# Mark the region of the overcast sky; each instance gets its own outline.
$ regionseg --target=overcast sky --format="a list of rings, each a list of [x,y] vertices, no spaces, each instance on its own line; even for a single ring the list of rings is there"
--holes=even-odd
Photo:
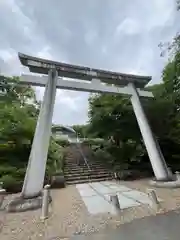
[[[152,83],[156,83],[160,81],[161,72],[166,60],[160,57],[159,43],[171,40],[178,30],[180,18],[176,9],[175,0],[86,0],[0,0],[0,69],[1,73],[11,75],[18,75],[28,70],[21,66],[17,56],[18,51],[31,55],[74,64],[79,64],[91,67],[113,70],[128,73],[153,75]],[[84,123],[87,119],[88,100],[88,94],[86,93],[58,90],[56,98],[53,120],[56,123],[68,125]],[[42,99],[44,89],[37,88],[36,90],[38,99]]]

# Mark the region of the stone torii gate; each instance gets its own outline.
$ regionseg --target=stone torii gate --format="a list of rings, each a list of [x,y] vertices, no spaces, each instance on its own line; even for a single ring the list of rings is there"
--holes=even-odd
[[[26,198],[30,198],[38,196],[42,191],[45,173],[49,142],[51,134],[51,130],[53,111],[56,93],[56,88],[63,89],[99,93],[121,94],[130,95],[130,98],[136,118],[150,159],[156,180],[160,180],[165,181],[169,179],[168,170],[162,154],[158,144],[154,137],[145,114],[140,100],[140,96],[147,97],[153,97],[152,93],[145,90],[144,87],[151,79],[151,77],[125,74],[95,69],[67,64],[43,59],[30,56],[19,53],[19,58],[23,66],[27,66],[32,73],[44,74],[40,76],[36,75],[22,75],[20,79],[20,84],[27,84],[35,86],[45,86],[45,92],[37,123],[26,173],[22,191],[22,196]],[[63,114],[63,109],[60,109],[60,114]],[[68,80],[63,78],[63,77],[68,78]]]

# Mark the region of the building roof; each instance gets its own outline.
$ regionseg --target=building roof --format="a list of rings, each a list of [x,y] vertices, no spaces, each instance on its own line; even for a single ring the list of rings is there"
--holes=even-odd
[[[52,127],[52,132],[55,132],[59,130],[65,132],[72,133],[76,133],[74,129],[70,127],[61,125],[55,125],[53,126]]]
[[[143,76],[127,74],[115,72],[104,70],[92,68],[81,66],[68,64],[49,60],[35,57],[19,53],[19,57],[21,64],[28,67],[31,72],[35,73],[44,74],[48,74],[49,69],[56,68],[57,72],[58,72],[58,76],[77,79],[79,80],[83,80],[90,81],[94,78],[100,79],[102,82],[110,84],[114,84],[120,86],[126,86],[129,82],[135,83],[136,87],[143,88],[151,80],[151,76]]]

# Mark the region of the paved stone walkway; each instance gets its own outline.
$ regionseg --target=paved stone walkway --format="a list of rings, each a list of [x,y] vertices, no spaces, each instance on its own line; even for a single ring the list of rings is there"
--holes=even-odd
[[[114,195],[118,195],[117,196],[119,200],[121,210],[132,207],[135,207],[139,206],[143,204],[148,205],[149,205],[151,208],[153,204],[151,200],[147,194],[143,192],[135,190],[113,181],[107,181],[103,182],[98,182],[86,184],[79,184],[75,186],[78,190],[90,214],[108,213],[112,214],[116,214],[117,212],[110,200],[110,196]],[[163,201],[160,198],[159,201]]]

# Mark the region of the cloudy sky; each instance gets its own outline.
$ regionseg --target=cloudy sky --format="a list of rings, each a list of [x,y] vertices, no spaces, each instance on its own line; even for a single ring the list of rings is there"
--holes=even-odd
[[[160,52],[158,45],[161,41],[165,42],[171,40],[178,30],[180,18],[176,10],[175,0],[87,0],[0,0],[0,72],[9,75],[18,75],[28,70],[21,66],[17,56],[17,51],[31,55],[69,63],[73,64],[77,64],[129,73],[153,75],[152,83],[156,83],[160,81],[161,72],[166,60],[160,57]],[[56,123],[69,125],[83,123],[87,120],[88,98],[88,94],[84,93],[58,90],[56,98],[53,120]],[[38,88],[36,90],[38,99],[42,99],[44,89]]]

